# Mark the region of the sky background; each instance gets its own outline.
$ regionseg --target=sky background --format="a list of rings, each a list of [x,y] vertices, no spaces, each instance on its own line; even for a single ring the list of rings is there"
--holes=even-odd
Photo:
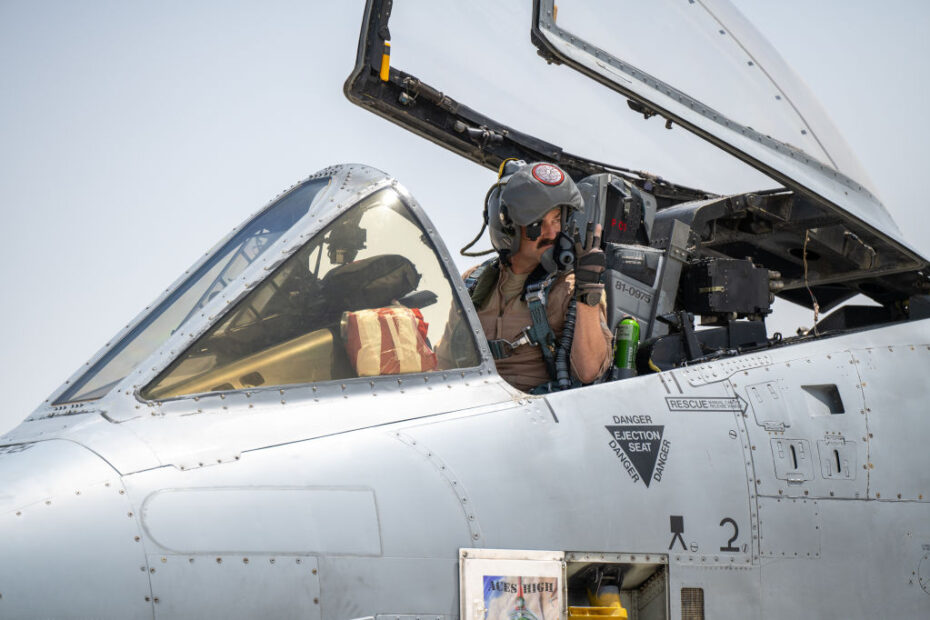
[[[330,163],[363,162],[395,175],[426,209],[453,254],[478,230],[482,199],[494,175],[347,102],[341,88],[353,65],[364,2],[96,1],[69,2],[0,0],[0,208],[5,226],[0,249],[0,434],[17,424],[225,233],[295,182]],[[405,0],[395,2],[393,62],[495,119],[561,145],[570,151],[653,172],[677,182],[723,193],[767,186],[772,183],[680,130],[667,132],[657,119],[646,123],[627,111],[624,100],[595,86],[564,67],[548,67],[534,56],[521,3],[502,4],[507,19],[484,21],[477,3],[427,3],[415,11]],[[930,255],[930,225],[921,184],[929,150],[930,2],[898,0],[878,3],[861,0],[735,0],[735,4],[774,45],[819,98],[871,177],[872,184],[914,248]],[[469,36],[468,53],[432,54],[430,45]],[[525,77],[523,62],[542,78]],[[431,19],[444,29],[417,27]],[[552,87],[556,77],[569,86]],[[528,91],[520,79],[534,81]]]

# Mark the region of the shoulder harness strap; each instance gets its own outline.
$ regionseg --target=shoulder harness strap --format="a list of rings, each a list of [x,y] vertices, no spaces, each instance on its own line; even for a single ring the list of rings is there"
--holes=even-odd
[[[527,328],[526,333],[531,343],[539,346],[548,371],[552,379],[556,378],[556,368],[555,359],[558,342],[548,320],[546,309],[548,298],[548,294],[556,278],[556,274],[544,274],[540,280],[539,273],[535,272],[527,279],[528,283],[525,287],[524,294],[530,313],[532,324]]]
[[[497,256],[486,261],[473,270],[471,274],[464,280],[465,285],[471,299],[477,309],[481,309],[487,301],[492,292],[500,274],[500,262]]]

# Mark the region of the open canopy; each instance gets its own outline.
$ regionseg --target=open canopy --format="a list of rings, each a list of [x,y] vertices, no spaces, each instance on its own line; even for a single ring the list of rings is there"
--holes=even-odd
[[[554,0],[536,0],[532,40],[547,58],[568,65],[625,95],[646,115],[658,114],[711,141],[790,188],[812,194],[903,246],[903,236],[887,210],[869,190],[867,175],[816,99],[759,32],[727,0],[628,2],[560,2],[557,9]]]
[[[756,30],[727,1],[587,2],[536,0],[526,14],[529,31],[514,28],[515,6],[477,1],[468,7],[481,25],[428,20],[428,6],[411,7],[412,0],[369,0],[362,26],[355,67],[343,88],[349,100],[470,160],[495,170],[507,158],[556,162],[576,180],[603,172],[620,176],[656,199],[658,232],[668,232],[674,219],[689,225],[694,255],[747,259],[783,276],[776,294],[788,300],[825,311],[860,292],[887,307],[927,290],[926,260],[907,244],[889,213],[868,188],[864,171],[812,95]],[[615,125],[637,123],[632,112],[691,132],[782,185],[780,189],[764,182],[729,197],[671,182],[661,168],[655,174],[636,171],[627,162],[586,157],[583,149],[599,146],[598,126],[607,134]],[[526,78],[531,69],[522,55],[520,64],[509,63],[519,44],[536,52],[540,68],[546,62],[565,65],[623,95],[629,105],[612,105],[581,92],[576,74],[560,69]],[[418,56],[405,58],[430,74],[416,75],[389,61],[391,11],[398,13],[400,27],[393,48],[419,45]],[[533,129],[535,136],[493,119],[446,94],[469,92],[489,108],[507,110],[507,117]],[[571,136],[573,155],[553,142],[566,139],[565,126],[575,126],[580,117],[596,130]],[[457,46],[454,50],[436,50],[444,62],[421,62],[424,39],[432,47]],[[709,168],[689,155],[668,151],[666,160],[686,158],[696,170]],[[535,116],[559,107],[554,120],[538,123]],[[612,153],[629,153],[629,145],[620,142]],[[531,81],[536,90],[530,95],[521,91]],[[666,131],[652,119],[653,134]],[[464,35],[473,47],[462,49]]]

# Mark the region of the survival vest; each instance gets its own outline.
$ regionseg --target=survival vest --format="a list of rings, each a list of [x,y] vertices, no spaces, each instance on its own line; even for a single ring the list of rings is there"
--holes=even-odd
[[[527,303],[532,323],[522,330],[521,336],[512,342],[502,339],[487,341],[494,359],[502,359],[510,356],[517,346],[528,344],[539,347],[551,379],[557,379],[556,356],[559,343],[549,323],[546,311],[546,306],[549,292],[556,279],[556,274],[549,274],[539,265],[526,280],[521,296]],[[495,257],[479,265],[465,280],[465,285],[476,308],[480,310],[491,296],[499,279],[501,267],[499,258]]]

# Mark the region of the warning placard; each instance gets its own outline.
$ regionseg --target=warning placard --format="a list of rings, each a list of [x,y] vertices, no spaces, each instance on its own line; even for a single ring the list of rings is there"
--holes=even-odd
[[[660,482],[667,462],[670,442],[663,438],[665,426],[655,425],[629,424],[631,425],[613,425],[605,427],[611,435],[610,446],[620,460],[628,475],[635,481],[642,480],[648,488],[653,481]],[[649,415],[636,417],[649,419]]]

